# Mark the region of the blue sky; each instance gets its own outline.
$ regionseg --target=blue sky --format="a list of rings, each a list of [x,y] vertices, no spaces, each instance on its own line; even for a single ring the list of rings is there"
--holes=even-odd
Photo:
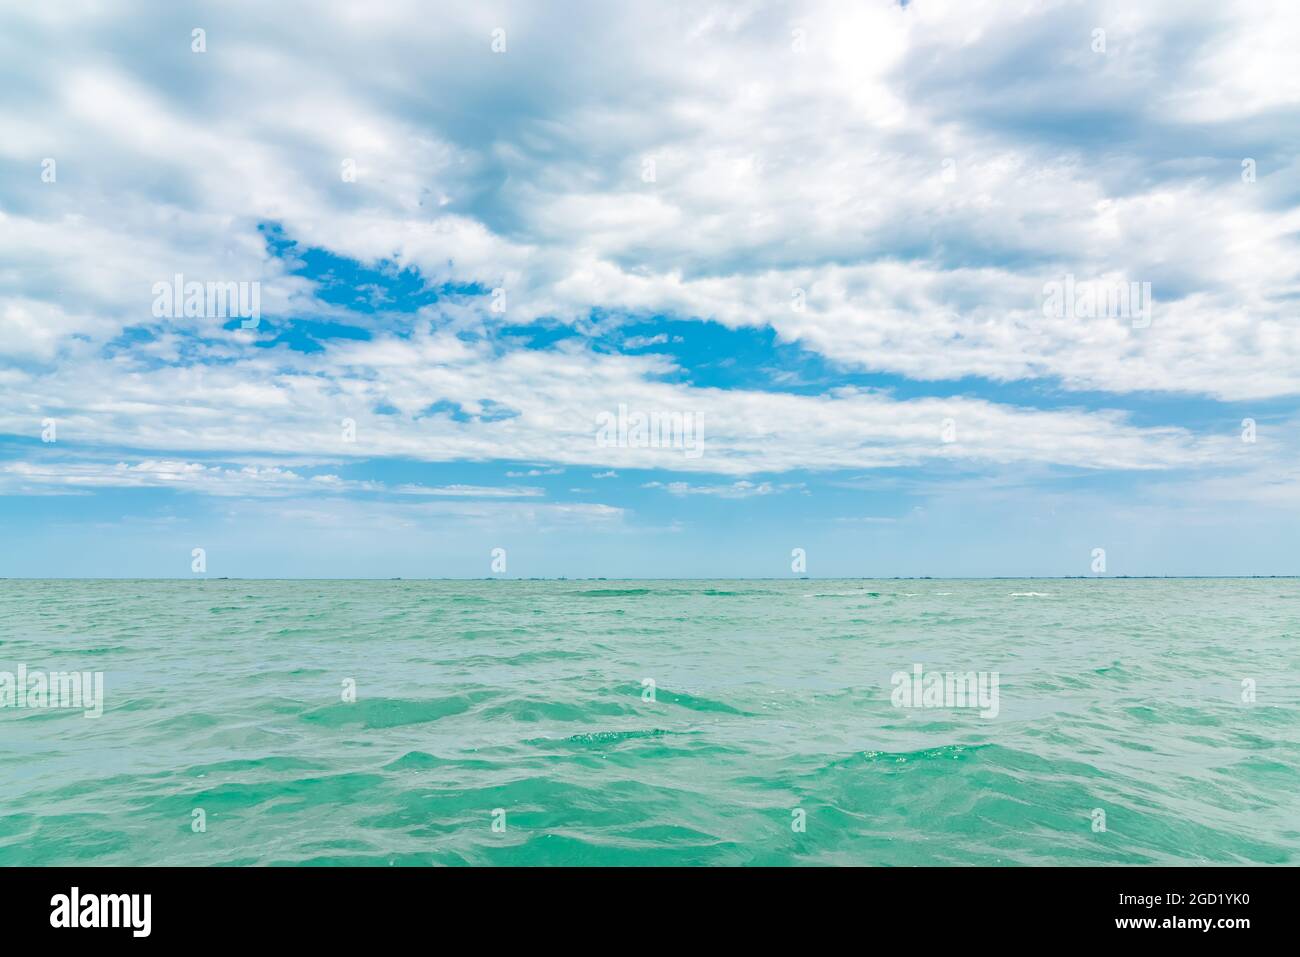
[[[192,550],[203,548],[209,577],[487,577],[493,548],[506,549],[506,576],[789,577],[799,548],[810,576],[943,576],[1300,574],[1300,160],[1300,13],[1285,3],[747,3],[650,6],[576,3],[563,15],[519,3],[429,6],[397,0],[383,4],[45,5],[0,13],[0,549],[0,576],[192,576]],[[258,319],[203,303],[190,314],[156,307],[176,278],[257,289]],[[600,432],[619,409],[697,429],[692,446]]]

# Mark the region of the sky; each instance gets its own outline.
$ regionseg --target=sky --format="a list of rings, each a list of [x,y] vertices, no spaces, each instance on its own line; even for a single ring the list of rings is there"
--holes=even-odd
[[[1300,574],[1300,8],[1289,2],[734,2],[730,3],[102,2],[73,0],[0,9],[0,577],[812,577]]]

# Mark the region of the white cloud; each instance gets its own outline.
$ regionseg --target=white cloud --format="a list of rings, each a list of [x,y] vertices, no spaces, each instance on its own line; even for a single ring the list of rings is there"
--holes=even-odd
[[[142,367],[126,357],[11,375],[12,411],[0,411],[0,430],[36,436],[45,417],[56,419],[59,439],[100,446],[141,446],[163,450],[356,458],[392,456],[432,461],[508,459],[611,468],[661,468],[742,476],[756,472],[911,465],[937,461],[1056,464],[1094,469],[1159,469],[1216,462],[1227,438],[1199,438],[1182,429],[1136,427],[1115,411],[1040,411],[967,398],[898,400],[877,392],[843,387],[821,396],[695,387],[658,380],[673,367],[663,355],[611,356],[576,347],[494,353],[490,342],[474,343],[426,329],[408,338],[379,337],[369,342],[332,340],[323,351],[304,356],[283,349],[257,350],[239,361],[209,367]],[[702,456],[691,458],[678,449],[602,447],[596,440],[598,416],[621,403],[637,409],[695,414],[704,437]],[[468,406],[486,394],[518,416],[462,421],[425,411],[439,397]],[[344,441],[339,424],[346,418],[356,422],[355,442]],[[952,420],[954,441],[945,441],[946,420]]]
[[[1300,97],[1286,59],[1300,42],[1300,19],[1289,4],[1185,4],[753,3],[735,9],[583,6],[564,18],[521,4],[440,9],[400,1],[363,9],[341,0],[312,8],[234,2],[210,13],[208,54],[188,53],[189,20],[133,5],[12,6],[3,15],[11,93],[0,108],[0,359],[0,430],[30,436],[52,415],[64,436],[91,446],[239,454],[531,461],[590,467],[661,468],[722,474],[960,462],[1138,469],[1202,466],[1223,460],[1220,439],[1137,425],[1103,408],[1044,411],[969,398],[905,400],[849,388],[819,397],[670,384],[665,356],[612,356],[569,345],[538,352],[461,340],[452,331],[492,329],[487,297],[449,297],[415,317],[374,316],[370,342],[331,342],[312,355],[255,347],[258,336],[211,320],[157,322],[148,313],[151,283],[173,276],[261,281],[265,314],[329,319],[344,312],[267,250],[260,223],[281,223],[288,238],[357,260],[418,267],[426,281],[504,287],[509,323],[552,317],[585,323],[592,312],[713,319],[729,326],[766,326],[848,370],[878,370],[923,380],[1058,378],[1067,389],[1192,393],[1233,400],[1300,394],[1300,325],[1294,320],[1299,216],[1288,191],[1298,169],[1288,137]],[[1066,274],[1151,281],[1157,305],[1151,326],[1043,317],[1042,284]],[[641,408],[698,412],[705,424],[706,454],[695,461],[662,449],[599,449],[592,439],[594,415],[623,401]],[[162,470],[133,480],[263,489],[293,484],[292,472],[231,477]],[[441,397],[480,413],[485,399],[520,413],[503,420],[460,422],[423,411]],[[510,32],[510,52],[495,58],[486,45],[498,23]],[[1259,181],[1242,183],[1238,167],[1247,150],[1259,154]],[[1106,55],[1088,49],[1093,25],[1108,26]],[[58,182],[40,182],[40,159],[58,159]],[[357,443],[339,442],[341,418],[357,420]],[[957,442],[939,441],[940,422],[954,419]],[[344,158],[357,161],[355,184],[339,177]],[[116,340],[141,325],[152,337]],[[624,342],[643,349],[660,335]]]
[[[221,496],[262,497],[353,492],[391,493],[407,496],[489,499],[543,497],[542,489],[527,487],[501,487],[466,485],[428,486],[410,483],[392,486],[373,481],[345,480],[334,474],[304,475],[282,467],[249,465],[234,467],[178,460],[146,460],[135,463],[59,459],[51,462],[16,461],[0,465],[0,494],[74,494],[97,488],[169,488]]]
[[[776,494],[793,489],[804,488],[803,483],[774,484],[770,482],[755,483],[745,480],[740,480],[726,485],[692,485],[684,481],[644,483],[643,487],[662,489],[676,496],[700,495],[731,499],[739,499]]]

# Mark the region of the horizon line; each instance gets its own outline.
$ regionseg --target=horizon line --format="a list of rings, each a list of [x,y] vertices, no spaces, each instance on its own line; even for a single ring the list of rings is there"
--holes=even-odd
[[[1244,575],[1088,575],[1052,576],[1030,575],[970,576],[826,576],[768,577],[684,576],[680,577],[554,576],[407,577],[403,576],[373,577],[310,577],[214,576],[204,575],[163,577],[93,576],[0,576],[0,581],[77,581],[88,582],[111,581],[256,581],[297,582],[320,581],[353,582],[426,582],[445,581],[454,582],[501,581],[514,582],[561,581],[581,582],[600,581],[625,582],[648,581],[885,581],[1025,581],[1120,580],[1257,580],[1300,579],[1300,574]]]

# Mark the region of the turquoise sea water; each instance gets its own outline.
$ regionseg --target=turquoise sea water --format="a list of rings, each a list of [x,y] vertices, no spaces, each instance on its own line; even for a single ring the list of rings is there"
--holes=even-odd
[[[0,671],[103,671],[106,705],[97,720],[77,710],[0,708],[0,865],[51,864],[1296,864],[1300,858],[1300,580],[574,581],[0,581]],[[890,677],[917,664],[934,671],[998,672],[998,716],[967,708],[895,708]],[[1254,681],[1255,701],[1243,701],[1243,679]],[[341,700],[347,680],[355,681],[356,702]],[[201,808],[207,830],[192,827]]]

